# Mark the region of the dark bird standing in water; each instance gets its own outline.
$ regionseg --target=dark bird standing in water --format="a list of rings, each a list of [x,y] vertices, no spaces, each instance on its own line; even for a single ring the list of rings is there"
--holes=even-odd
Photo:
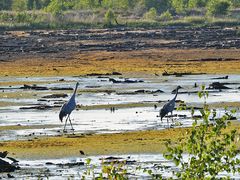
[[[163,118],[164,117],[170,112],[172,116],[172,113],[175,107],[175,102],[178,94],[178,90],[182,87],[178,86],[176,89],[176,93],[174,98],[165,104],[160,111],[161,122]],[[167,117],[167,121],[168,123],[168,119]]]
[[[71,113],[76,107],[75,97],[76,93],[79,83],[77,81],[75,89],[70,99],[65,103],[63,105],[61,108],[59,115],[59,118],[62,123],[64,117],[67,116],[64,127],[64,131],[63,129],[64,133],[65,131],[66,126],[68,118],[70,123],[70,124],[72,128],[72,130],[74,130],[71,122],[70,115]]]

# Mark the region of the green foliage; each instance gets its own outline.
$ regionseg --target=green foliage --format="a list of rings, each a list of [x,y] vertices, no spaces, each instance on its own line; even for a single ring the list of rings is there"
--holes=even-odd
[[[216,176],[221,172],[225,171],[229,173],[233,173],[240,172],[240,168],[238,167],[240,160],[236,158],[238,151],[236,148],[236,130],[232,130],[228,133],[225,129],[230,126],[230,122],[228,122],[229,116],[227,113],[220,118],[216,118],[216,110],[211,111],[208,107],[205,102],[203,108],[200,112],[202,116],[202,122],[199,124],[196,118],[188,138],[187,142],[181,142],[173,147],[169,140],[166,144],[168,152],[164,154],[165,158],[172,161],[181,168],[181,172],[175,172],[175,174],[178,178],[185,179],[216,179]],[[204,86],[203,86],[201,91],[198,94],[200,98],[206,99],[209,96]],[[185,163],[183,156],[183,151],[190,155]],[[194,115],[194,111],[192,108],[192,115]],[[213,122],[214,123],[210,123],[210,117]]]
[[[207,14],[210,15],[216,16],[219,15],[226,15],[228,13],[231,6],[231,4],[230,0],[210,0],[207,5]]]
[[[172,6],[177,13],[184,13],[188,4],[188,0],[172,0]]]
[[[159,18],[160,20],[164,21],[168,21],[173,19],[173,18],[172,14],[168,11],[167,11],[163,13],[162,13]]]
[[[144,14],[144,19],[151,20],[156,20],[157,16],[157,10],[154,8],[150,8],[152,9],[148,9],[150,10]]]
[[[66,3],[62,0],[52,0],[48,6],[47,5],[46,11],[51,13],[53,16],[58,17],[56,16],[61,16],[63,12],[66,8]]]
[[[41,9],[41,1],[39,0],[27,0],[27,8],[28,10],[37,9]]]
[[[27,0],[13,0],[12,6],[12,10],[17,11],[22,11],[27,10]]]
[[[240,7],[240,0],[231,0],[232,3],[234,7]]]
[[[171,1],[169,0],[143,0],[143,3],[144,5],[147,9],[148,10],[152,8],[154,8],[160,13],[164,12],[170,9],[171,7]]]
[[[108,26],[112,26],[116,20],[116,16],[112,9],[108,9],[108,10],[105,14],[104,19],[105,17],[105,24]]]
[[[0,10],[10,10],[12,6],[12,0],[0,0]]]
[[[208,1],[209,0],[189,0],[188,3],[188,8],[193,9],[191,8],[205,7]]]
[[[86,162],[86,170],[83,174],[81,178],[83,180],[91,178],[93,179],[102,180],[106,179],[106,178],[110,180],[123,180],[128,179],[127,176],[127,171],[128,173],[126,166],[126,161],[114,161],[109,163],[103,161],[101,164],[101,171],[98,177],[95,177],[95,170],[96,166],[92,165],[91,164],[91,159],[87,159]]]

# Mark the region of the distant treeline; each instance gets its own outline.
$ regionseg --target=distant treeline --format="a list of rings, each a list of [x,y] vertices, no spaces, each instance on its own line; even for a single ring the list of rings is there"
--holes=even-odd
[[[159,14],[160,13],[169,10],[174,13],[175,12],[182,12],[187,9],[202,8],[207,8],[210,4],[222,2],[223,5],[227,3],[234,8],[240,7],[240,0],[0,0],[0,10],[11,10],[15,11],[30,10],[36,10],[45,9],[45,10],[49,9],[53,11],[59,11],[59,9],[63,11],[68,10],[79,10],[88,9],[101,8],[124,9],[134,9],[138,8],[139,10],[143,10],[147,11],[151,8],[155,8]]]
[[[218,25],[228,26],[229,25],[238,26],[240,23],[240,0],[0,0],[0,29],[33,28],[56,28],[61,27],[72,28],[74,25],[76,28],[83,27],[108,27],[112,26],[143,27],[156,27],[168,25],[195,25],[199,26]]]

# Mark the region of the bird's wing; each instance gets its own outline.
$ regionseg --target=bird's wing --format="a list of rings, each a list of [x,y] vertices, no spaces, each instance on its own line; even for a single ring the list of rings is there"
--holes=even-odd
[[[65,106],[66,108],[67,102],[65,102],[62,106],[60,110],[60,111],[64,110]]]
[[[60,121],[62,122],[63,117],[67,115],[65,111],[66,105],[67,107],[67,102],[63,104],[60,110],[59,117]]]

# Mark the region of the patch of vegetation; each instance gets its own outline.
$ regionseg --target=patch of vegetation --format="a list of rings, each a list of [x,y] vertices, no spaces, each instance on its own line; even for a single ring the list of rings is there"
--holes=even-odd
[[[219,173],[226,171],[228,173],[235,173],[240,172],[240,159],[236,158],[239,152],[236,146],[238,142],[236,129],[233,129],[228,132],[225,131],[230,127],[230,121],[228,121],[232,114],[237,112],[234,110],[227,112],[221,117],[217,117],[217,113],[215,109],[211,110],[206,102],[208,95],[208,90],[207,92],[204,85],[198,94],[199,98],[204,98],[204,102],[203,109],[200,111],[202,118],[194,118],[195,112],[193,108],[191,112],[194,122],[192,128],[188,133],[188,139],[178,142],[174,142],[174,145],[169,139],[166,144],[167,151],[164,155],[165,158],[174,162],[179,169],[175,171],[173,169],[173,175],[178,178],[183,179],[214,179],[218,178]],[[94,166],[90,165],[91,160],[87,159],[87,169],[82,178],[83,179],[91,175],[95,179],[102,179],[106,178],[111,179],[128,179],[127,174],[132,173],[128,171],[126,163],[117,161],[113,162],[109,165],[102,164],[102,169],[98,177],[95,177]],[[149,174],[154,179],[162,179],[161,173],[155,173],[150,169],[139,167],[136,169]],[[183,157],[184,153],[188,155],[187,159]],[[181,109],[187,106],[181,106]],[[230,178],[226,176],[222,178]]]
[[[57,29],[62,28],[66,29],[71,28],[91,28],[116,27],[120,26],[143,27],[147,26],[154,27],[159,27],[167,25],[174,25],[173,21],[183,22],[189,16],[196,17],[192,24],[198,23],[206,25],[204,21],[200,21],[206,16],[223,17],[222,26],[226,17],[222,15],[234,13],[232,10],[236,10],[240,5],[239,0],[131,0],[133,1],[125,0],[80,0],[73,0],[69,1],[63,0],[12,0],[8,1],[4,0],[0,0],[0,7],[1,15],[0,19],[1,29],[29,29],[34,28]],[[187,23],[181,23],[180,26],[192,26],[191,22]],[[15,16],[18,11],[21,16],[20,22]],[[233,15],[232,17],[239,22],[239,17]],[[160,23],[161,21],[168,22],[167,24],[163,23]],[[153,21],[159,22],[153,25]],[[10,22],[6,20],[10,18]],[[137,21],[137,24],[132,22]]]
[[[153,6],[150,10],[149,8],[149,11],[144,14],[144,19],[151,20],[156,20],[157,16],[157,11]]]
[[[219,15],[225,15],[229,13],[229,10],[232,4],[231,3],[229,0],[211,0],[207,5],[207,14],[210,15],[216,16]]]
[[[238,142],[237,137],[236,129],[231,130],[229,133],[224,132],[231,124],[229,120],[232,116],[226,112],[222,117],[218,118],[217,115],[216,110],[210,110],[206,103],[206,99],[208,96],[208,92],[206,91],[204,86],[202,86],[202,90],[198,94],[200,98],[204,98],[204,107],[200,111],[202,119],[194,118],[194,111],[192,108],[192,116],[195,121],[193,124],[192,129],[189,135],[187,142],[181,142],[176,145],[172,145],[170,141],[166,144],[168,153],[165,153],[165,157],[170,160],[174,162],[176,166],[180,167],[180,172],[174,172],[177,177],[183,179],[187,179],[191,178],[196,179],[216,179],[220,172],[226,171],[228,173],[233,173],[240,172],[240,168],[238,166],[240,162],[236,157],[239,152],[236,147],[236,143]],[[189,156],[187,160],[184,160],[183,153],[187,153]],[[230,113],[236,113],[233,109]]]

